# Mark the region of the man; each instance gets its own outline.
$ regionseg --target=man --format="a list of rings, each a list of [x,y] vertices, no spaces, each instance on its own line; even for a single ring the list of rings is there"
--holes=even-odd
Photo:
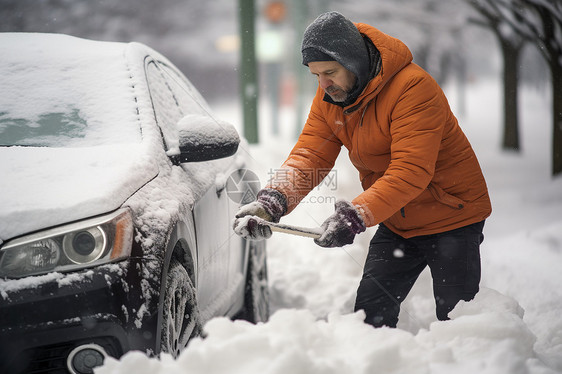
[[[448,314],[460,300],[471,300],[479,290],[480,272],[480,247],[484,222],[492,211],[485,181],[475,154],[457,122],[440,87],[425,71],[412,62],[412,54],[403,43],[366,24],[353,23],[337,12],[329,12],[318,17],[305,31],[302,46],[303,63],[318,78],[319,86],[302,133],[282,168],[284,178],[275,177],[258,194],[256,201],[241,208],[237,215],[238,232],[250,239],[268,238],[272,231],[257,220],[244,216],[258,216],[269,221],[278,222],[282,216],[292,211],[311,189],[319,184],[324,172],[309,173],[332,168],[342,145],[347,148],[351,160],[358,171],[364,191],[350,202],[341,200],[335,203],[335,213],[321,225],[325,232],[315,242],[322,247],[336,247],[352,243],[355,236],[371,226],[379,225],[370,245],[363,276],[358,289],[355,310],[365,310],[366,322],[376,327],[386,325],[394,328],[398,321],[399,307],[423,269],[429,265],[432,276],[437,318],[447,320]]]

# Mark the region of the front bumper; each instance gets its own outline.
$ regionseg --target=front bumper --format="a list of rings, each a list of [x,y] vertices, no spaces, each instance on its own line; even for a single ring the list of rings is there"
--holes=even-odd
[[[51,273],[46,275],[15,280],[0,280],[0,373],[69,373],[66,369],[66,360],[70,352],[79,345],[93,343],[103,347],[107,354],[117,358],[129,350],[155,351],[155,344],[157,332],[157,302],[147,302],[145,297],[146,285],[141,275],[147,261],[131,259],[120,263],[105,265],[95,268],[69,274]],[[140,319],[138,310],[143,310]]]

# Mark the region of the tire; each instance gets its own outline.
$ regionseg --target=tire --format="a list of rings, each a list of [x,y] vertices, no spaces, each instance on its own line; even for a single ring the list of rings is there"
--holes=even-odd
[[[244,312],[242,318],[252,323],[265,322],[269,319],[269,294],[267,270],[267,259],[265,245],[265,241],[259,242],[249,242],[249,249],[248,268],[245,289],[245,303]]]
[[[177,358],[192,337],[199,335],[201,331],[200,318],[196,300],[196,292],[192,282],[186,270],[176,259],[172,259],[166,280],[166,290],[163,309],[163,318],[161,328],[161,352],[166,352]]]

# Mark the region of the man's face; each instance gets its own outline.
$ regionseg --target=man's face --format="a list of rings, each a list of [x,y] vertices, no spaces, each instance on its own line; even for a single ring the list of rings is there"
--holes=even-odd
[[[355,75],[336,61],[317,61],[313,62],[309,62],[308,66],[310,71],[313,75],[317,76],[320,87],[331,97],[334,102],[344,102],[347,98],[356,81]]]

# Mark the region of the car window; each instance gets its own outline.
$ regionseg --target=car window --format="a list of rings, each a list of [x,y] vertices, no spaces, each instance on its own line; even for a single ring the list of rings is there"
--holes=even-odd
[[[179,105],[185,114],[196,114],[209,116],[210,109],[207,103],[196,88],[182,75],[170,67],[162,63],[161,67],[172,91],[177,99]]]
[[[200,94],[188,80],[174,69],[163,62],[158,62],[153,60],[148,62],[146,69],[147,73],[147,78],[156,118],[164,139],[166,151],[177,145],[179,134],[176,126],[180,119],[189,114],[209,115],[210,110],[207,103]]]

